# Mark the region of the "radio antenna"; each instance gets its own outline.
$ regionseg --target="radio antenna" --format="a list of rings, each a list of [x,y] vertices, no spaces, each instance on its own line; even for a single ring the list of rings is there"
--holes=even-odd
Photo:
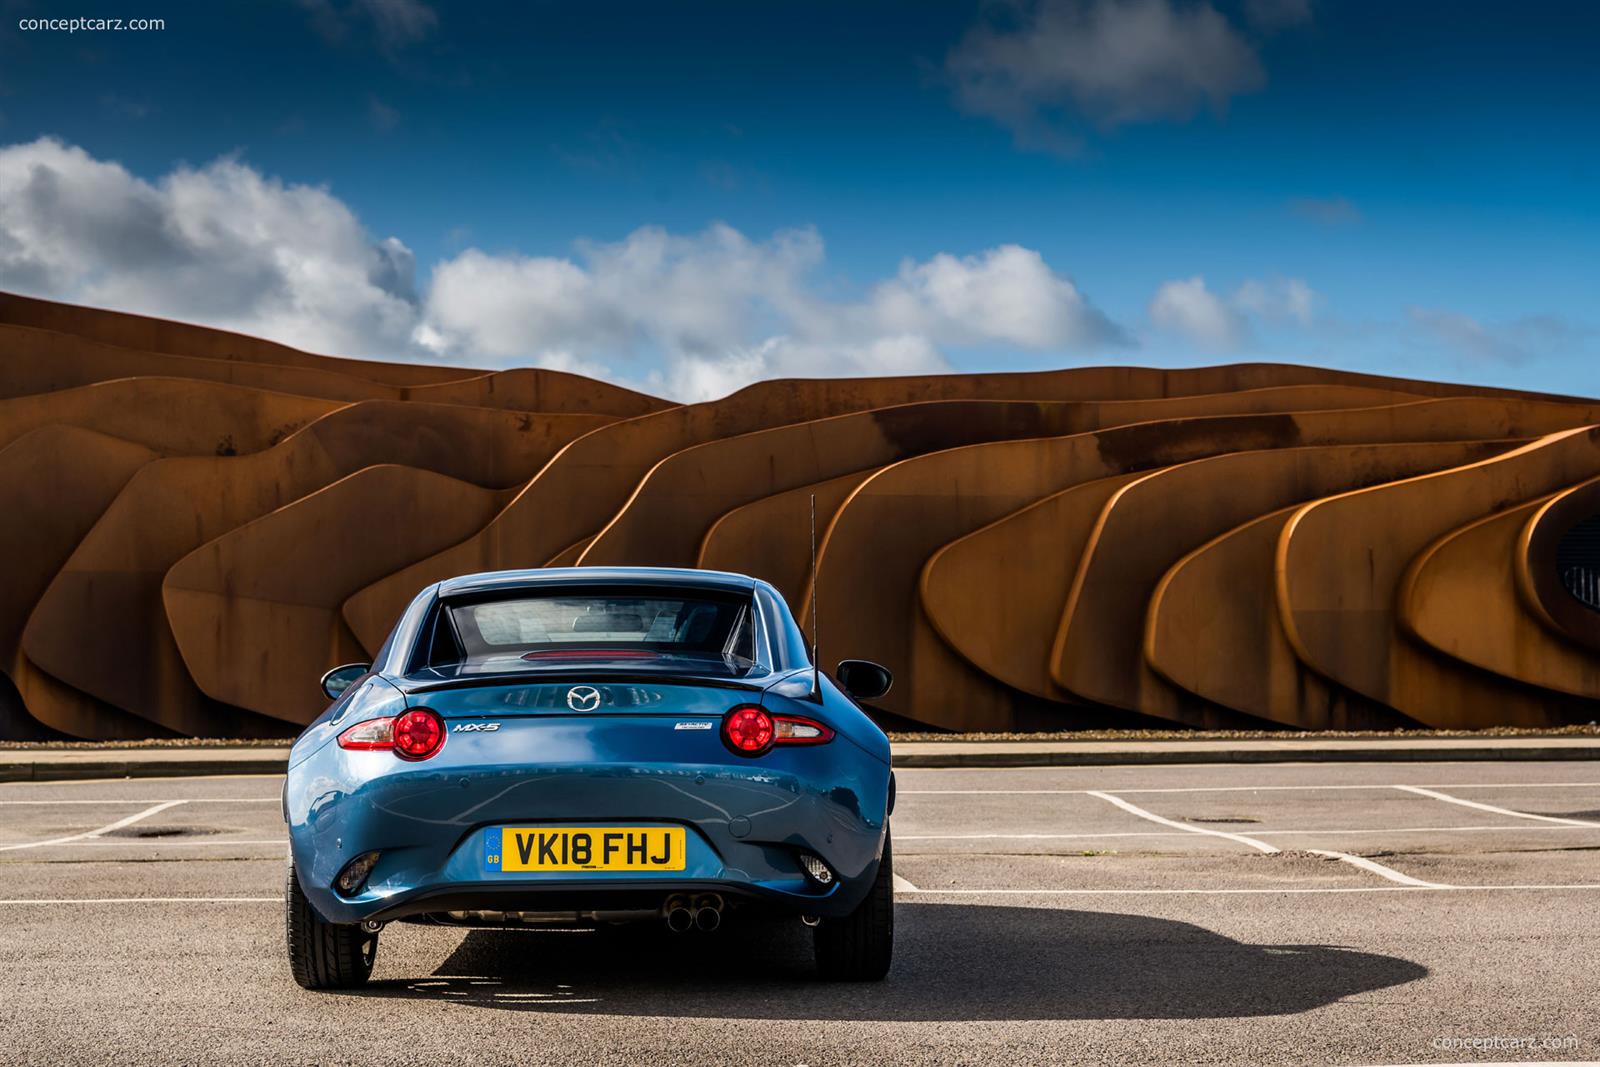
[[[813,676],[812,699],[818,702],[822,699],[820,680],[820,661],[819,620],[817,609],[817,588],[819,577],[817,566],[816,500],[814,492],[810,497],[811,572],[811,606]]]

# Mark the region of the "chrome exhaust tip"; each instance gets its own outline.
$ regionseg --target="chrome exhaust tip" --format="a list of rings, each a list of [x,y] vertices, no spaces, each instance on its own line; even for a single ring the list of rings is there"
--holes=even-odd
[[[665,918],[668,929],[675,933],[685,933],[695,925],[695,915],[689,908],[679,905],[667,911]]]
[[[694,924],[700,931],[709,933],[719,928],[721,921],[721,913],[719,909],[712,907],[701,907],[694,912]]]

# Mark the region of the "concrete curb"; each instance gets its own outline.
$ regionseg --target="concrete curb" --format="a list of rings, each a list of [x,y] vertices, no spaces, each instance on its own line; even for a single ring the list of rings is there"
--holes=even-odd
[[[0,782],[31,782],[116,778],[188,777],[226,775],[275,775],[284,773],[288,756],[288,748],[242,748],[238,749],[155,750],[116,750],[0,751]]]
[[[1379,762],[1538,761],[1600,760],[1600,737],[1519,737],[1482,739],[1464,738],[1377,740],[1074,742],[904,742],[894,746],[893,763],[899,768],[990,768],[1142,765]],[[93,779],[283,774],[288,748],[0,750],[0,782],[37,782]]]
[[[1427,762],[1531,760],[1600,760],[1600,737],[1498,737],[1494,738],[1382,739],[1317,739],[1233,741],[1227,740],[1109,742],[907,742],[894,746],[894,764],[899,767],[1024,767],[1242,763]]]

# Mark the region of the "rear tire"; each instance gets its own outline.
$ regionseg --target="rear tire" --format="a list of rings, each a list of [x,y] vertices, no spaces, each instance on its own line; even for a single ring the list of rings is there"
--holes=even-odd
[[[286,940],[292,974],[298,985],[310,990],[351,989],[360,987],[368,981],[374,965],[378,934],[365,932],[359,924],[337,924],[326,921],[315,911],[300,885],[293,863],[288,866],[285,893]]]
[[[887,975],[892,961],[894,922],[892,843],[886,832],[882,857],[874,883],[862,903],[849,915],[838,919],[823,919],[813,932],[816,965],[820,978],[833,981],[879,981]]]

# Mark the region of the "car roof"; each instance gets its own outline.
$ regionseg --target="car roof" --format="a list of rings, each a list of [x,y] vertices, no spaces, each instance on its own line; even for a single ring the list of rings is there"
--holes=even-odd
[[[646,567],[568,567],[497,571],[465,575],[443,581],[438,588],[438,595],[444,597],[463,594],[567,585],[581,586],[610,585],[675,587],[750,592],[757,585],[756,580],[748,576],[727,572],[693,569]]]

